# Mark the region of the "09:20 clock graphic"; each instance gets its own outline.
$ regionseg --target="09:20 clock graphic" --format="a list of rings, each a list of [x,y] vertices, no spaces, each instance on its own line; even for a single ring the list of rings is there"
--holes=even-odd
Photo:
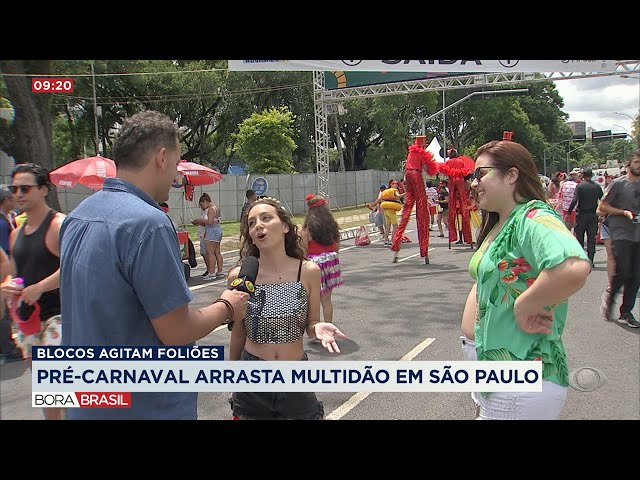
[[[32,78],[32,93],[72,93],[74,88],[74,82],[73,78],[62,78],[58,79],[46,78]]]

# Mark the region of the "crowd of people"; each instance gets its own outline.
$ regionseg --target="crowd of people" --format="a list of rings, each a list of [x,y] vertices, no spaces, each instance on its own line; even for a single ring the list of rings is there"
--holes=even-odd
[[[556,172],[552,177],[548,187],[548,201],[562,217],[567,229],[573,232],[581,245],[585,245],[586,236],[586,252],[593,268],[597,241],[605,244],[608,279],[609,283],[602,295],[601,310],[604,319],[608,321],[616,320],[633,328],[640,328],[640,323],[632,313],[640,283],[640,230],[637,221],[640,210],[640,151],[636,151],[626,159],[625,168],[615,175],[605,173],[602,185],[594,182],[592,169],[586,168],[566,174],[565,172]],[[623,288],[623,298],[618,317],[614,319],[612,310],[618,293]]]
[[[118,177],[105,179],[104,187],[65,216],[45,203],[50,186],[47,170],[35,164],[19,164],[11,174],[10,196],[0,194],[1,286],[5,321],[8,303],[20,298],[25,306],[39,305],[40,331],[27,334],[13,321],[16,346],[1,344],[5,355],[19,349],[27,360],[32,345],[192,345],[225,323],[231,329],[229,359],[233,361],[308,360],[303,344],[304,334],[331,353],[340,353],[339,341],[347,337],[334,323],[332,295],[343,283],[339,253],[341,236],[326,197],[309,193],[305,199],[308,213],[300,227],[276,199],[249,192],[241,216],[241,244],[238,263],[228,273],[227,283],[232,286],[247,259],[257,260],[258,270],[253,293],[227,288],[211,304],[198,309],[189,305],[193,299],[185,278],[175,229],[163,208],[180,162],[180,131],[167,116],[148,110],[126,118],[113,149]],[[640,150],[628,158],[626,175],[612,181],[603,192],[585,168],[579,177],[556,174],[548,187],[541,183],[530,151],[509,137],[478,147],[472,170],[458,170],[463,181],[456,183],[454,223],[448,210],[452,201],[447,180],[424,183],[422,173],[434,173],[430,156],[421,154],[422,143],[411,145],[404,192],[396,180],[381,186],[378,198],[370,204],[384,240],[396,258],[412,206],[417,204],[419,251],[429,265],[428,236],[435,223],[443,237],[443,225],[457,230],[448,237],[470,243],[470,211],[481,211],[481,223],[472,241],[477,247],[468,265],[474,283],[467,296],[461,320],[462,358],[477,361],[542,361],[542,392],[477,392],[471,395],[478,419],[558,419],[565,404],[569,385],[567,357],[562,337],[567,319],[569,298],[582,288],[594,264],[595,238],[601,216],[608,233],[614,265],[602,303],[603,316],[610,321],[617,293],[624,291],[618,322],[640,327],[632,313],[640,283]],[[132,394],[131,409],[44,409],[46,419],[197,419],[197,392],[146,392]],[[230,399],[232,416],[238,419],[324,419],[324,406],[315,393],[305,392],[234,392]],[[192,222],[200,228],[207,271],[205,280],[225,276],[220,247],[220,210],[205,193],[199,201],[203,214]],[[9,211],[16,207],[27,217],[20,227]],[[24,287],[12,280],[24,277]],[[400,226],[395,215],[402,210]]]

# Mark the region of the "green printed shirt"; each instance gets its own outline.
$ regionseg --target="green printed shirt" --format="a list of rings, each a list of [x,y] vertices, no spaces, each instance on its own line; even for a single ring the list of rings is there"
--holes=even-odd
[[[545,307],[553,312],[552,332],[547,335],[526,333],[517,326],[513,310],[516,297],[533,284],[542,270],[552,268],[573,257],[589,260],[584,250],[556,212],[544,202],[533,200],[515,208],[494,240],[487,246],[483,243],[470,261],[470,273],[476,278],[478,306],[475,329],[475,340],[478,360],[495,361],[539,360],[543,361],[543,378],[563,386],[568,386],[568,369],[565,350],[561,337],[565,326],[568,308],[567,299],[559,304]]]

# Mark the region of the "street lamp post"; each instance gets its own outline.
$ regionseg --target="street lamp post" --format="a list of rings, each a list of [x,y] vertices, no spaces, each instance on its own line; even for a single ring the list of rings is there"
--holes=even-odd
[[[95,76],[95,72],[94,63],[95,62],[91,61],[91,65],[93,90],[94,118],[95,137],[96,147],[96,155],[101,155],[101,147],[98,130],[98,111],[96,93]]]
[[[633,128],[633,126],[635,119],[635,118],[628,114],[621,112],[611,112],[614,114],[628,117],[632,122],[631,124]],[[633,139],[632,134],[631,136],[625,128],[625,132],[626,132],[628,137],[632,139]]]
[[[442,110],[443,132],[443,158],[445,159],[447,158],[446,141],[446,116],[445,95],[445,91],[443,88],[442,95],[443,108]]]
[[[634,118],[630,115],[625,113],[619,112],[612,112],[617,115],[626,116],[632,120],[633,122]]]
[[[446,128],[445,119],[445,112],[456,106],[466,100],[477,95],[489,95],[511,93],[528,93],[530,89],[526,88],[521,89],[509,89],[503,90],[481,91],[473,92],[448,106],[444,106],[445,102],[444,91],[443,89],[443,108],[428,117],[422,117],[421,124],[421,129],[422,135],[426,135],[426,128],[425,126],[426,122],[442,114],[443,122],[443,128]],[[443,130],[443,148],[446,148],[446,136]],[[446,150],[444,150],[444,155],[446,159]]]
[[[572,139],[568,139],[550,145],[546,148],[545,149],[543,153],[544,169],[544,175],[547,176],[547,170],[546,155],[546,151],[550,148],[557,145],[567,142],[570,142],[571,140]]]
[[[570,171],[570,154],[575,151],[584,148],[592,148],[595,146],[592,144],[587,144],[580,146],[568,151],[567,154],[566,165],[567,171],[567,175]]]

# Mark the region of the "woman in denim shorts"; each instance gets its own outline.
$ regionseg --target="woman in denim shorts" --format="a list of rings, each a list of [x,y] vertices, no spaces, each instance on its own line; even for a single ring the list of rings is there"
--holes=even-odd
[[[340,353],[336,339],[346,337],[334,324],[320,321],[320,269],[314,262],[304,259],[304,253],[300,246],[296,226],[286,211],[273,198],[262,198],[253,203],[241,220],[241,237],[240,262],[249,256],[257,257],[259,261],[258,274],[255,283],[255,292],[251,295],[244,320],[232,326],[229,356],[231,360],[254,361],[294,361],[307,360],[303,341],[304,333],[317,340],[330,352]],[[232,394],[231,403],[234,419],[289,419],[308,420],[323,419],[324,407],[313,392],[236,392]],[[229,283],[238,277],[240,267],[236,267],[229,274]]]
[[[221,218],[219,207],[212,202],[210,196],[205,193],[199,198],[199,205],[203,211],[203,218],[196,219],[192,220],[192,224],[204,227],[204,236],[200,242],[204,241],[205,250],[202,254],[208,256],[206,261],[208,274],[203,277],[204,280],[211,280],[224,277],[223,268],[223,258],[221,252],[221,242],[223,231],[219,223]],[[205,219],[204,212],[206,212],[206,217]]]

